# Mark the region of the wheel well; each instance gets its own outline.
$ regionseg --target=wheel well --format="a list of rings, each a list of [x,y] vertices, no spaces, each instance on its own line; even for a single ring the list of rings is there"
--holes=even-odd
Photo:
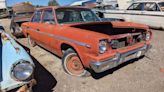
[[[76,50],[70,45],[63,43],[61,46],[62,53],[64,53],[67,49],[71,48],[72,49],[76,52]]]
[[[82,64],[84,63],[82,61],[81,58],[78,53],[74,48],[74,47],[71,46],[71,45],[64,43],[61,45],[61,50],[63,55],[65,51],[70,48],[73,49],[80,59]],[[83,66],[84,66],[84,65],[83,64]]]

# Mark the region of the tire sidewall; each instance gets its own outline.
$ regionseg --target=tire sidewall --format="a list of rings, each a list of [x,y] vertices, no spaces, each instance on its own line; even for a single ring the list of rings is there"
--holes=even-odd
[[[73,76],[79,76],[80,77],[85,76],[85,75],[87,71],[84,69],[83,73],[82,73],[79,75],[73,74],[68,70],[67,65],[67,58],[73,55],[78,56],[76,52],[74,50],[70,49],[69,49],[67,50],[66,50],[63,56],[62,61],[63,68],[66,73]]]

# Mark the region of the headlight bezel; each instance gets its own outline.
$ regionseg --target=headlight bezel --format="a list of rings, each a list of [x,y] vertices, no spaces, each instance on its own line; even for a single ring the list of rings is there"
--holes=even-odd
[[[145,40],[148,41],[151,39],[151,35],[152,35],[150,31],[146,33],[145,36]]]
[[[17,81],[27,81],[31,80],[34,72],[34,65],[29,62],[30,61],[23,60],[19,60],[19,61],[12,65],[11,71],[10,72],[11,78]],[[16,67],[17,66],[23,64],[25,64],[30,66],[31,68],[32,73],[31,71],[29,75],[30,76],[28,76],[23,79],[24,78],[20,79],[14,74],[14,71]],[[26,66],[26,68],[27,68],[27,67]],[[22,71],[22,73],[23,73],[23,72]]]
[[[108,49],[108,40],[103,39],[105,40],[100,40],[99,43],[99,53],[101,54],[105,53]]]

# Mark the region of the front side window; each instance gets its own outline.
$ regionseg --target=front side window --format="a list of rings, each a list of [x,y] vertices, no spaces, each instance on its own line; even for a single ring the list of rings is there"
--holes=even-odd
[[[149,11],[159,11],[159,9],[156,3],[145,3],[144,6],[144,10]]]
[[[54,15],[53,10],[51,9],[47,10],[44,10],[43,17],[43,18],[42,22],[48,24],[55,24]]]
[[[71,23],[86,22],[96,22],[101,20],[90,10],[88,9],[62,9],[58,8],[60,9],[56,9],[56,15],[58,23],[62,24],[65,23],[63,24],[67,23]]]
[[[33,17],[31,22],[40,22],[41,20],[41,16],[42,12],[40,11],[36,11]]]
[[[160,4],[159,2],[159,6],[162,11],[164,11],[164,2],[161,2]]]
[[[142,9],[143,7],[143,3],[134,3],[127,9],[130,10],[144,10]]]

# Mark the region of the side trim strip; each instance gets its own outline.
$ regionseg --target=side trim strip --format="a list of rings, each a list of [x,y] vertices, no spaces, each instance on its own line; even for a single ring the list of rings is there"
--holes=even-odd
[[[160,17],[164,17],[164,15],[159,15],[147,14],[138,14],[134,13],[136,14],[132,13],[117,13],[109,12],[105,12],[103,13],[110,14],[124,14],[131,15],[135,15],[148,16],[153,16]]]
[[[39,33],[45,35],[55,38],[62,40],[65,40],[76,44],[82,46],[89,48],[90,48],[92,47],[88,44],[81,42],[77,41],[67,38],[60,36],[58,36],[44,32],[38,31],[31,28],[30,29],[31,31]]]

